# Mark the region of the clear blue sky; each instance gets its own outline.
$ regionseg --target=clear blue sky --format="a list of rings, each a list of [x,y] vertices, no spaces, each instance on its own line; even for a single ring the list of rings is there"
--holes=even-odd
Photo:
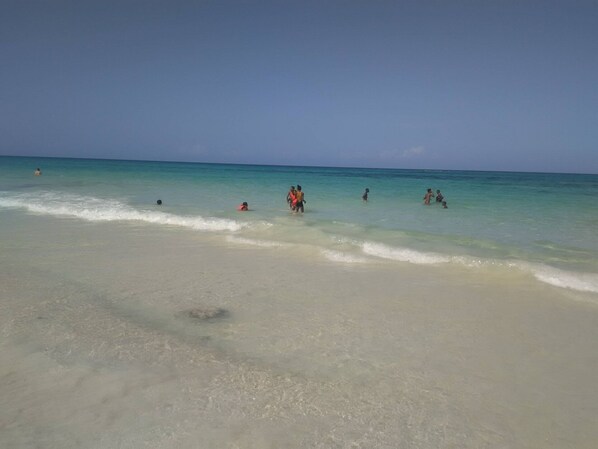
[[[364,1],[84,1],[3,1],[0,5],[0,155],[54,156],[272,164],[570,172],[598,173],[598,1]]]

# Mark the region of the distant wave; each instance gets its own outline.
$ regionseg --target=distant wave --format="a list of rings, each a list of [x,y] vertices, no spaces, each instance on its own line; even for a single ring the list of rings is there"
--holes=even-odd
[[[34,213],[57,216],[68,216],[94,222],[109,221],[140,221],[153,224],[179,226],[202,231],[237,231],[248,225],[233,220],[196,216],[186,217],[162,212],[138,210],[116,200],[107,200],[91,197],[68,194],[59,194],[47,192],[36,194],[22,194],[6,198],[0,197],[0,207],[15,208],[22,208]]]

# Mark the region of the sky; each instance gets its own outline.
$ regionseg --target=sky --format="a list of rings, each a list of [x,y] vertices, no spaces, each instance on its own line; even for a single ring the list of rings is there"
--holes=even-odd
[[[130,159],[257,164],[598,173],[598,1],[528,1],[524,0],[430,1],[309,1],[140,1],[134,0],[59,1],[3,0],[0,4],[0,155]]]

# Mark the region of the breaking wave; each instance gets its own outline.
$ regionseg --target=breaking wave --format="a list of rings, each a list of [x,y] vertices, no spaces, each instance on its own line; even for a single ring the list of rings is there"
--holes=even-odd
[[[248,225],[234,220],[210,217],[194,216],[183,216],[161,212],[138,210],[117,200],[106,200],[93,197],[65,194],[59,194],[46,192],[35,195],[23,194],[5,198],[0,197],[0,207],[11,208],[21,208],[33,213],[47,215],[72,217],[94,222],[127,221],[139,221],[153,224],[177,226],[204,231],[238,231]]]
[[[398,247],[391,247],[383,244],[368,242],[362,243],[362,251],[367,254],[381,258],[404,262],[408,262],[416,264],[437,264],[450,262],[451,258],[447,256],[439,254],[422,252],[410,249]]]
[[[425,265],[454,263],[468,268],[501,267],[520,270],[531,274],[539,281],[553,286],[585,292],[598,293],[598,274],[566,271],[541,264],[534,264],[508,260],[488,259],[465,256],[450,256],[429,252],[423,252],[401,247],[394,247],[378,243],[366,242],[361,244],[362,251],[366,254],[380,258],[420,265]]]
[[[529,269],[537,280],[557,287],[570,289],[587,292],[598,293],[598,275],[591,273],[574,273],[565,271],[550,267],[542,266],[534,266]]]

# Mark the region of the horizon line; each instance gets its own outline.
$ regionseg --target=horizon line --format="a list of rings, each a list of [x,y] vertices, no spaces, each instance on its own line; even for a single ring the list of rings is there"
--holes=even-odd
[[[388,167],[335,166],[329,165],[299,165],[277,164],[244,163],[238,162],[214,162],[174,160],[144,159],[116,158],[84,157],[60,156],[31,156],[0,154],[0,157],[5,157],[26,158],[33,159],[37,158],[46,159],[66,159],[83,160],[106,161],[136,162],[159,163],[186,164],[223,165],[257,166],[297,168],[347,169],[395,170],[430,171],[440,172],[442,171],[449,172],[477,172],[500,173],[520,173],[543,174],[558,174],[581,175],[598,175],[598,173],[590,172],[583,173],[577,172],[560,172],[538,171],[506,170],[472,169],[453,169],[431,168],[410,168]]]

